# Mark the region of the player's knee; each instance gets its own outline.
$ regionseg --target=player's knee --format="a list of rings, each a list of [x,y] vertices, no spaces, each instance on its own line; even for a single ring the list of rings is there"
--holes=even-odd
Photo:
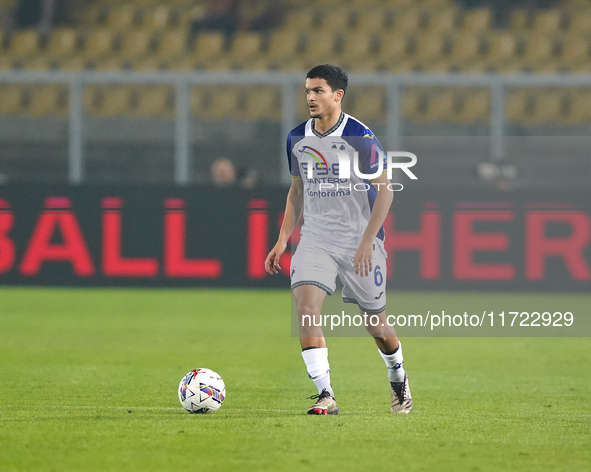
[[[312,303],[304,302],[298,303],[297,308],[298,316],[300,320],[306,318],[304,317],[313,318],[319,316],[321,311],[319,307]]]

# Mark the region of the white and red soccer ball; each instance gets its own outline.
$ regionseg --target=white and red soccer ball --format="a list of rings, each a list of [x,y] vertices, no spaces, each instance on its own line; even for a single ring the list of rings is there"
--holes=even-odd
[[[226,391],[225,385],[223,379],[215,372],[209,369],[201,368],[188,372],[182,379],[179,385],[178,394],[181,405],[190,413],[212,413],[218,410],[222,405],[225,399]]]

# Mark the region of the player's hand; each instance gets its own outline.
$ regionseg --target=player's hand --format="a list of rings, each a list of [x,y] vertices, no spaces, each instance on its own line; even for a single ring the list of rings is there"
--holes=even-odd
[[[355,274],[362,276],[360,277],[368,276],[373,269],[372,264],[373,255],[372,248],[372,241],[368,242],[362,241],[357,250],[355,254],[353,263],[354,265]]]
[[[265,262],[265,269],[267,273],[272,274],[277,274],[281,268],[279,261],[280,257],[282,256],[286,249],[287,245],[286,243],[277,242],[277,243],[267,256]]]

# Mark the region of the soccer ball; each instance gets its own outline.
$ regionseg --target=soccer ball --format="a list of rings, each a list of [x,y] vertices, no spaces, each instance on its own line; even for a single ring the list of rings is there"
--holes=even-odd
[[[212,413],[218,410],[222,405],[225,399],[226,389],[223,379],[215,372],[209,369],[201,368],[188,372],[182,379],[179,385],[178,394],[181,405],[190,413]]]

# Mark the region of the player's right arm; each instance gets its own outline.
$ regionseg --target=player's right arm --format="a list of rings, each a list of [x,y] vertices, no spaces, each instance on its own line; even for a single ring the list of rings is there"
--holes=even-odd
[[[303,183],[301,178],[292,178],[290,189],[287,196],[284,216],[277,243],[269,253],[265,261],[265,270],[270,274],[277,274],[280,269],[279,260],[287,248],[287,243],[293,231],[300,219],[303,211]]]

